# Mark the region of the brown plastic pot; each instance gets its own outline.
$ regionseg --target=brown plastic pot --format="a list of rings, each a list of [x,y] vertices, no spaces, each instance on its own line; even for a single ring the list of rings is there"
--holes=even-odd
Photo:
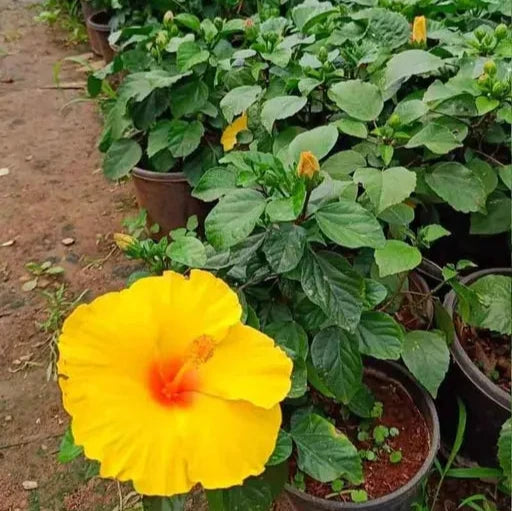
[[[421,493],[423,482],[430,472],[439,449],[440,439],[440,428],[437,413],[432,398],[416,381],[404,367],[399,364],[387,361],[368,359],[365,362],[365,371],[378,378],[393,381],[395,385],[402,388],[411,398],[425,419],[430,438],[424,440],[429,442],[429,453],[422,466],[414,477],[403,486],[388,495],[363,503],[341,503],[312,496],[289,485],[286,486],[286,495],[291,507],[295,511],[410,511]]]
[[[109,17],[106,11],[100,11],[90,15],[87,19],[86,23],[88,32],[90,36],[91,46],[94,52],[103,57],[106,63],[108,63],[112,61],[114,57],[114,51],[110,45],[108,39],[110,34]]]
[[[148,212],[148,221],[160,225],[160,235],[167,234],[170,230],[185,226],[188,218],[196,214],[201,224],[209,211],[211,206],[191,196],[191,188],[184,174],[180,172],[160,173],[141,169],[136,167],[131,171],[138,204]]]
[[[84,21],[85,21],[90,46],[93,52],[94,53],[99,56],[103,56],[101,50],[101,45],[97,37],[96,33],[90,26],[87,21],[91,16],[97,12],[87,0],[81,0],[81,7]]]
[[[466,405],[467,413],[467,421],[465,434],[461,452],[466,456],[484,466],[497,466],[497,443],[502,424],[510,417],[511,396],[488,378],[474,363],[465,351],[456,335],[450,347],[452,358],[450,369],[447,377],[441,386],[437,403],[441,419],[443,437],[450,446],[453,441],[458,421],[456,398],[460,397]],[[475,272],[461,280],[466,285],[474,283],[481,277],[493,274],[512,275],[512,268],[496,268]],[[445,298],[444,305],[452,318],[456,310],[457,302],[455,291],[451,291]]]

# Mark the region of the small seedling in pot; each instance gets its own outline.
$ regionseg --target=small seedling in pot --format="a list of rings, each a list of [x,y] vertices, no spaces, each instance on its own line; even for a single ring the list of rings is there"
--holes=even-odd
[[[394,464],[400,463],[402,459],[402,452],[399,450],[398,450],[390,453],[389,458],[390,462]]]
[[[26,263],[25,268],[31,274],[32,278],[24,283],[22,287],[22,291],[31,291],[38,287],[46,287],[49,283],[48,278],[54,278],[64,274],[64,269],[50,261],[46,261],[42,263],[32,262]]]
[[[372,409],[371,413],[371,417],[374,418],[379,419],[382,417],[383,413],[383,403],[378,401],[376,401]]]
[[[342,480],[338,479],[331,483],[331,487],[333,491],[334,492],[338,493],[342,491],[344,487],[344,483]]]
[[[373,433],[373,438],[376,444],[380,446],[382,446],[386,440],[389,436],[390,435],[389,430],[390,429],[385,426],[381,425],[379,425],[374,428]]]

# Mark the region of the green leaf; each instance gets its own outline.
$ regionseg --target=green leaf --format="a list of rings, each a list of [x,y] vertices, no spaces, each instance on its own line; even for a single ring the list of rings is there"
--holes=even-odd
[[[510,417],[502,426],[498,442],[498,459],[504,475],[510,487],[512,483],[512,420]]]
[[[343,268],[343,258],[330,253],[316,253],[308,252],[302,261],[301,280],[302,287],[309,300],[319,306],[329,318],[342,328],[353,331],[358,324],[362,310],[363,279],[349,267]]]
[[[481,181],[485,190],[486,195],[491,194],[496,188],[498,184],[498,177],[496,171],[486,162],[478,158],[474,158],[474,159],[467,163],[466,165]]]
[[[142,507],[143,505],[143,511],[185,511],[186,495],[176,495],[172,497],[143,496]]]
[[[307,104],[307,98],[298,96],[278,96],[267,101],[263,104],[261,112],[261,121],[264,127],[271,133],[275,121],[279,119],[285,119],[294,115],[302,109]]]
[[[321,126],[297,135],[289,145],[289,153],[294,161],[298,161],[301,152],[308,151],[312,152],[319,160],[326,156],[334,146],[338,138],[338,129],[333,125],[329,125],[325,126]]]
[[[372,203],[376,209],[378,215],[391,206],[401,203],[406,199],[414,192],[416,185],[416,173],[403,167],[393,167],[383,171],[372,168],[362,168],[357,170],[354,175],[354,181],[358,183],[362,183]]]
[[[184,72],[192,69],[195,65],[203,63],[207,61],[209,57],[209,52],[201,48],[198,43],[191,41],[184,41],[178,48],[176,58],[176,63],[179,71]]]
[[[427,73],[438,70],[443,64],[442,59],[426,51],[417,49],[412,49],[396,54],[388,61],[385,76],[385,87],[388,88],[397,82],[415,75]]]
[[[292,375],[291,380],[291,389],[286,397],[290,399],[296,399],[302,397],[306,393],[307,389],[307,367],[305,361],[301,360],[295,360],[294,363]]]
[[[111,180],[117,180],[128,175],[133,168],[135,167],[142,157],[142,150],[139,144],[135,141],[131,139],[121,139],[113,142],[105,155],[103,163],[103,170],[105,177]]]
[[[70,427],[68,427],[65,432],[60,443],[59,451],[58,456],[58,461],[62,463],[67,463],[75,459],[83,453],[83,448],[75,444],[72,432]]]
[[[175,118],[178,118],[198,112],[208,100],[209,92],[208,86],[202,81],[197,79],[179,85],[173,88],[170,97],[170,106],[172,114]]]
[[[322,84],[322,81],[312,78],[302,78],[298,83],[298,88],[301,94],[305,96],[309,95],[315,88]]]
[[[364,208],[358,203],[344,199],[340,201],[328,204],[319,208],[315,213],[316,220],[321,230],[329,239],[342,246],[350,248],[369,247],[375,248],[382,247],[386,241],[381,227],[375,216]]]
[[[277,273],[284,273],[293,269],[297,266],[303,256],[306,240],[307,232],[301,227],[294,224],[283,224],[277,228],[271,230],[263,246],[263,251],[268,262],[273,271]]]
[[[233,486],[224,490],[207,490],[206,494],[208,502],[208,509],[211,511],[269,511],[272,504],[273,497],[271,488],[269,484],[260,478],[249,478],[240,486]]]
[[[282,321],[278,322],[274,322],[266,325],[264,332],[276,342],[276,344],[282,348],[292,360],[296,361],[300,360],[305,361],[307,357],[309,349],[307,334],[299,324],[293,321]]]
[[[351,401],[348,406],[351,412],[363,418],[372,418],[372,413],[375,403],[375,397],[371,390],[363,383],[358,390]]]
[[[408,125],[419,119],[425,115],[429,110],[427,105],[423,101],[416,99],[399,102],[393,114],[397,114],[399,117],[402,125]]]
[[[321,166],[321,170],[326,172],[333,178],[342,180],[359,168],[366,166],[366,159],[359,153],[352,150],[347,150],[336,153],[328,158]]]
[[[403,15],[384,8],[375,8],[371,9],[367,9],[357,12],[358,16],[353,16],[353,20],[368,16],[370,18],[368,30],[365,36],[370,37],[380,45],[388,48],[392,50],[397,48],[408,42],[410,38],[411,31],[409,23]]]
[[[173,119],[168,126],[168,147],[175,158],[181,157],[185,157],[191,154],[199,145],[204,132],[204,127],[202,123],[196,120],[191,122],[175,119]]]
[[[199,34],[201,30],[200,20],[195,15],[188,13],[180,13],[174,16],[174,21],[178,24],[183,26]]]
[[[475,304],[471,307],[469,317],[462,313],[464,321],[478,328],[483,328],[509,335],[512,335],[512,304],[511,300],[512,292],[512,277],[503,275],[487,275],[479,279],[474,283],[469,286],[469,289],[479,297]]]
[[[275,448],[270,458],[267,463],[267,466],[273,466],[278,465],[284,462],[291,456],[293,447],[291,435],[283,429],[280,429],[278,437]]]
[[[443,305],[439,300],[434,300],[434,310],[436,327],[444,333],[448,345],[451,345],[455,337],[455,330],[452,317]]]
[[[433,242],[443,237],[449,236],[451,233],[442,226],[438,224],[431,224],[421,228],[418,232],[418,240],[422,243],[428,247]]]
[[[414,220],[415,214],[414,209],[410,206],[404,203],[400,203],[402,204],[397,204],[386,209],[379,214],[378,218],[392,225],[401,225],[405,226],[410,224]]]
[[[507,165],[499,168],[499,175],[502,181],[507,187],[510,190],[512,190],[512,165]]]
[[[220,167],[216,166],[209,169],[202,175],[198,183],[192,192],[192,196],[206,202],[214,201],[226,194],[236,189],[236,182],[237,172],[231,167]]]
[[[367,311],[372,309],[384,301],[388,293],[387,288],[381,283],[373,279],[365,278],[364,281],[364,295],[363,297],[364,307]]]
[[[253,230],[258,220],[264,211],[266,202],[264,196],[260,193],[256,191],[248,189],[237,190],[223,197],[208,215],[205,221],[205,231],[208,241],[218,250],[229,248],[244,240]]]
[[[308,414],[292,426],[291,435],[297,446],[298,458],[298,468],[320,482],[330,482],[343,476],[354,484],[359,484],[363,481],[362,464],[357,450],[347,437],[336,429],[330,422],[316,414]]]
[[[340,131],[348,135],[362,139],[366,139],[368,135],[366,124],[363,122],[348,118],[344,118],[335,122],[335,124]]]
[[[171,242],[166,251],[166,255],[176,262],[193,268],[200,268],[204,266],[207,260],[207,257],[205,248],[201,241],[194,237],[190,236],[185,236],[175,241]]]
[[[296,183],[293,195],[289,197],[273,199],[267,204],[266,211],[270,222],[287,222],[295,220],[299,215],[303,209],[306,196],[306,189],[304,181],[298,181]]]
[[[301,31],[306,32],[309,27],[322,20],[327,16],[335,11],[331,3],[327,1],[323,2],[316,0],[309,0],[294,7],[291,13],[292,18],[297,28]]]
[[[500,100],[493,98],[489,98],[486,96],[480,96],[476,98],[475,102],[478,113],[478,115],[482,116],[490,112],[495,109],[500,105]]]
[[[420,264],[422,259],[421,252],[416,248],[402,241],[396,240],[387,240],[384,246],[375,250],[375,260],[378,267],[380,277],[384,277],[411,270],[415,268]]]
[[[477,213],[471,213],[470,234],[487,235],[491,235],[498,234],[510,231],[512,218],[511,214],[512,208],[512,200],[504,194],[499,193],[495,193],[489,197],[486,206],[487,214]]]
[[[379,359],[390,359],[395,360],[399,359],[402,350],[403,336],[403,331],[399,324],[389,315],[383,312],[373,311],[367,311],[362,314],[360,322],[356,330],[356,335],[359,341],[359,348],[362,354],[370,356]]]
[[[382,110],[384,105],[380,90],[373,84],[359,80],[348,80],[337,83],[328,90],[328,96],[340,109],[344,111],[351,117],[359,120],[366,121],[374,120],[378,117]]]
[[[461,146],[460,142],[450,130],[443,125],[432,122],[424,127],[409,140],[405,147],[408,148],[413,148],[421,146],[425,146],[431,151],[436,154],[444,154],[448,153],[454,149]]]
[[[168,149],[169,145],[169,141],[170,121],[163,120],[156,123],[154,127],[150,131],[148,137],[147,153],[149,158],[151,158],[162,151]]]
[[[156,89],[144,100],[142,102],[136,103],[132,106],[131,113],[135,126],[142,131],[146,131],[168,107],[169,95],[168,91],[164,89]]]
[[[228,123],[231,123],[234,117],[245,111],[255,102],[262,91],[261,86],[247,86],[243,86],[237,87],[229,91],[222,99],[220,103],[220,106],[225,117]]]
[[[423,386],[431,393],[433,397],[437,397],[437,391],[445,376],[448,370],[450,359],[450,354],[444,336],[440,333],[436,331],[422,331],[419,330],[407,332],[404,339],[402,355],[403,360],[407,367]]]
[[[485,206],[486,195],[484,187],[480,179],[468,168],[457,162],[445,162],[436,166],[432,172],[425,175],[425,181],[434,192],[456,210],[464,213],[477,211]],[[465,193],[460,193],[462,189]]]
[[[118,90],[118,95],[124,104],[131,99],[137,102],[143,101],[147,97],[156,89],[169,87],[191,73],[172,74],[163,70],[155,70],[147,72],[132,73],[124,78]]]
[[[336,325],[322,330],[314,337],[311,348],[311,356],[313,364],[321,380],[340,402],[347,405],[354,396],[362,384],[363,366],[357,337],[344,331]]]

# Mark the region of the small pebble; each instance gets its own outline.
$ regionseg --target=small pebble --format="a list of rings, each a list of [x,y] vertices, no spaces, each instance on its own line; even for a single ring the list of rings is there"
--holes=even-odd
[[[41,419],[39,418],[37,418],[35,422],[37,425],[41,424]]]
[[[0,168],[0,177],[8,175],[10,171],[9,170],[8,168],[4,167],[5,168]]]
[[[2,243],[1,246],[4,247],[8,247],[14,245],[15,241],[16,240],[9,240],[7,241]]]
[[[13,418],[12,415],[6,415],[4,419],[6,421],[4,422],[8,422],[12,421]]]
[[[74,238],[71,238],[70,237],[62,239],[62,244],[66,246],[70,246],[74,244],[75,242]]]
[[[34,490],[38,488],[38,483],[35,481],[28,481],[28,480],[22,482],[22,485],[25,490]]]

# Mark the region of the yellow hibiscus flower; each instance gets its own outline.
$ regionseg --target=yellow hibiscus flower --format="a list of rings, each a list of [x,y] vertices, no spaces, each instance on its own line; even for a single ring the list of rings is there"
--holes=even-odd
[[[426,43],[427,39],[427,31],[426,20],[425,16],[415,16],[413,24],[412,37],[412,41],[416,43]]]
[[[305,151],[300,153],[299,162],[297,168],[297,175],[300,177],[305,177],[311,179],[320,169],[319,161],[313,153],[309,151]]]
[[[221,143],[223,146],[225,152],[232,150],[235,146],[237,142],[237,135],[241,132],[248,129],[248,121],[247,114],[244,112],[241,116],[236,119],[229,125],[225,129],[222,135],[221,139]]]
[[[289,393],[292,362],[266,335],[241,323],[241,307],[236,294],[224,282],[208,272],[193,269],[189,278],[173,272],[139,280],[128,289],[104,295],[87,305],[80,305],[65,322],[59,342],[60,356],[58,366],[64,406],[72,418],[72,431],[77,445],[83,446],[86,456],[101,463],[100,476],[133,481],[136,490],[142,494],[168,496],[187,492],[199,482],[206,489],[225,488],[240,484],[248,477],[262,473],[275,445],[281,422],[280,402]]]

